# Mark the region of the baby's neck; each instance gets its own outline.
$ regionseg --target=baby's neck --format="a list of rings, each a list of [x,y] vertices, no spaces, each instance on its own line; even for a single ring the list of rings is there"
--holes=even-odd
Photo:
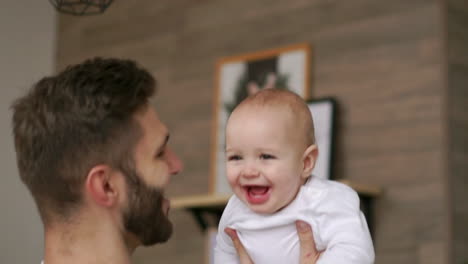
[[[306,178],[301,179],[301,186],[305,185],[308,181],[309,182],[312,177],[312,175]]]

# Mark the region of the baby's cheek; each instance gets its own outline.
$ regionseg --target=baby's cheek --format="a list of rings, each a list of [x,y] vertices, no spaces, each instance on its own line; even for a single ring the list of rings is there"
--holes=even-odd
[[[276,183],[277,186],[280,186],[284,193],[292,195],[294,195],[295,191],[296,190],[300,188],[299,183],[299,177],[295,178],[289,177],[285,175],[282,176],[284,177],[279,177],[278,181]]]
[[[234,175],[229,175],[228,173],[227,179],[229,184],[233,189],[236,185],[236,177],[232,176]]]
[[[237,180],[238,171],[233,167],[228,165],[226,168],[226,176],[228,181],[232,188],[234,186]]]

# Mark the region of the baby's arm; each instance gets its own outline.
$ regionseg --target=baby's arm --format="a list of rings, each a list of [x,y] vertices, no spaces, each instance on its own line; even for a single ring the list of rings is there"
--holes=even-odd
[[[219,229],[218,232],[216,240],[216,245],[214,251],[214,263],[217,264],[238,264],[240,263],[239,258],[231,239],[227,235],[224,231],[224,230]],[[226,240],[227,239],[231,240],[229,244],[225,242]]]
[[[365,218],[360,209],[359,197],[356,192],[347,186],[339,183],[334,183],[319,208],[318,231],[327,248],[316,264],[373,264],[375,258],[373,245]]]
[[[240,263],[238,255],[230,237],[226,234],[224,230],[227,226],[229,219],[233,212],[233,208],[232,204],[233,200],[231,197],[224,211],[222,216],[218,227],[218,231],[216,239],[216,244],[214,252],[214,264],[236,264]]]

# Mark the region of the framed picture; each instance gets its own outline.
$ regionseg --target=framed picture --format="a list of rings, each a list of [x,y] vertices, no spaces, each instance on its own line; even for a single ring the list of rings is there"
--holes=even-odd
[[[287,89],[296,93],[305,99],[309,98],[311,47],[307,44],[298,44],[290,46],[247,54],[224,58],[217,62],[213,110],[214,114],[213,123],[211,158],[210,189],[211,193],[224,194],[230,194],[231,190],[225,175],[225,128],[227,119],[234,108],[247,96],[263,89]]]
[[[306,102],[312,114],[314,125],[315,140],[319,151],[318,157],[312,175],[326,179],[334,179],[333,174],[333,161],[334,137],[336,109],[336,101],[332,98],[323,98],[321,99],[310,100]]]

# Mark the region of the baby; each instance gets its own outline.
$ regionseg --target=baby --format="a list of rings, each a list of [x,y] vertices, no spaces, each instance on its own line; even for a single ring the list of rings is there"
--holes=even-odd
[[[311,225],[318,251],[326,250],[318,260],[317,264],[369,264],[374,262],[374,249],[366,221],[360,209],[359,198],[355,191],[343,184],[311,176],[319,152],[315,143],[312,116],[308,107],[302,98],[292,92],[276,89],[265,89],[247,98],[236,107],[229,118],[226,130],[226,167],[228,181],[234,193],[227,205],[220,221],[215,250],[215,263],[220,264],[240,263],[230,237],[223,231],[227,227],[235,229],[242,243],[254,263],[259,264],[274,264],[299,263],[299,241],[295,225],[295,220],[303,220]]]

